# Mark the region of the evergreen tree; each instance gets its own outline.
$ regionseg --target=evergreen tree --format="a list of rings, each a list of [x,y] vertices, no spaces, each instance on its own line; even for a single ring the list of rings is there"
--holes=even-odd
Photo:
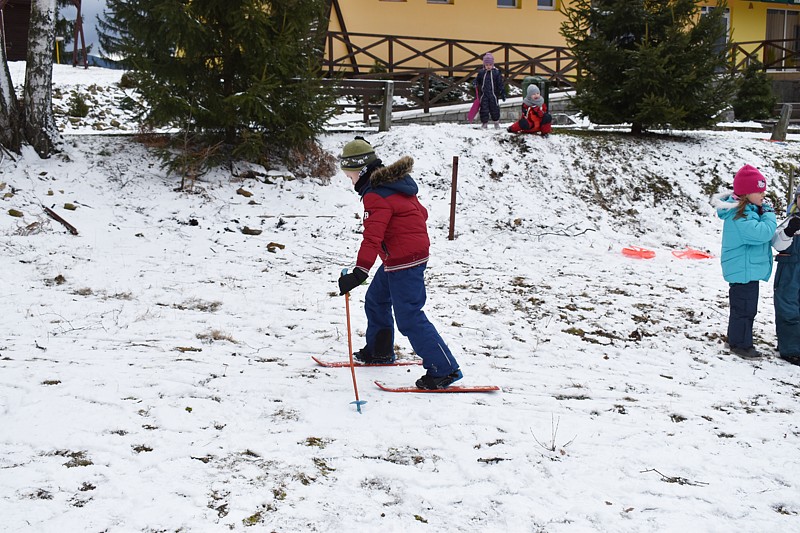
[[[185,133],[203,133],[210,142],[222,141],[238,150],[237,154],[250,158],[283,152],[302,146],[318,134],[333,111],[332,99],[320,89],[318,67],[321,54],[317,33],[322,23],[327,27],[323,0],[107,0],[104,14],[99,21],[99,42],[105,53],[119,56],[147,103],[142,119],[145,124],[155,127],[177,127]]]
[[[719,43],[725,41],[724,1],[706,15],[699,16],[700,0],[576,0],[562,11],[566,18],[561,27],[561,32],[577,60],[579,71],[575,85],[574,103],[592,122],[603,124],[630,122],[634,134],[656,127],[684,128],[708,126],[727,104],[732,93],[733,81],[726,68],[725,49]]]
[[[750,120],[765,119],[773,116],[777,99],[773,93],[771,81],[763,70],[763,64],[757,61],[751,61],[737,80],[737,90],[733,102],[733,108],[736,119],[745,121]]]

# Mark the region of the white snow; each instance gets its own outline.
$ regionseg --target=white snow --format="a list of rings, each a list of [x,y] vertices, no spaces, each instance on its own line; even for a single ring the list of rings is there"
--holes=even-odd
[[[800,143],[766,143],[767,134],[708,131],[639,140],[617,133],[555,133],[548,138],[517,137],[464,125],[406,126],[368,136],[386,162],[411,154],[432,241],[426,312],[458,358],[466,384],[497,384],[501,393],[467,395],[394,394],[378,391],[372,380],[409,386],[424,372],[419,367],[356,368],[359,397],[368,402],[358,415],[350,370],[318,368],[310,358],[347,359],[345,303],[335,286],[341,267],[352,267],[360,240],[361,203],[344,178],[295,180],[285,172],[271,172],[268,181],[236,180],[222,169],[186,192],[174,192],[179,178],[165,175],[156,158],[130,137],[65,133],[65,154],[41,161],[32,150],[0,162],[0,213],[0,429],[0,514],[5,531],[267,531],[506,532],[800,531],[800,368],[781,361],[775,352],[771,284],[763,282],[755,332],[764,360],[750,362],[729,355],[722,343],[727,321],[727,289],[717,260],[680,260],[670,252],[690,247],[718,254],[721,225],[708,201],[712,180],[725,189],[738,167],[749,162],[762,170],[779,197],[785,197],[785,167],[798,161]],[[107,94],[120,72],[57,67],[53,81],[66,91],[95,84]],[[456,239],[447,240],[453,156],[459,156]],[[364,345],[363,286],[351,298],[354,346]],[[653,260],[629,259],[620,253],[625,246],[642,246],[657,252]],[[52,208],[80,231],[77,237],[43,213],[42,205]],[[328,134],[321,141],[334,154],[353,134]],[[399,356],[412,357],[410,345],[397,334]],[[258,237],[241,234],[244,226],[264,230]]]

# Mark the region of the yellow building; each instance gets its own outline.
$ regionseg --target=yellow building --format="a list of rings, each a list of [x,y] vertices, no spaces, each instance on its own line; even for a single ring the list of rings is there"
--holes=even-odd
[[[458,75],[462,68],[480,66],[480,56],[487,51],[492,51],[499,66],[509,65],[532,58],[544,58],[537,73],[546,74],[559,71],[565,67],[556,57],[565,43],[559,31],[564,17],[559,10],[571,0],[333,0],[326,56],[333,70],[365,72],[379,64],[390,65],[393,71],[427,68],[442,70],[445,66],[456,67],[451,74]],[[746,43],[739,52],[755,53],[760,60],[781,60],[774,66],[780,68],[794,68],[795,62],[780,59],[800,47],[800,0],[782,0],[759,1],[729,0],[727,15],[730,42]],[[512,43],[525,46],[511,47],[491,46],[500,43]],[[765,46],[763,40],[791,40]],[[376,35],[401,37],[381,41]],[[443,44],[447,39],[458,42]],[[709,7],[716,2],[706,2]]]

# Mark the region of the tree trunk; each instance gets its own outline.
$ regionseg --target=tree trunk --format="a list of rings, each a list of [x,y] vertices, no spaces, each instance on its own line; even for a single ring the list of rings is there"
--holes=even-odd
[[[55,123],[52,106],[52,75],[55,32],[56,0],[32,0],[31,11],[24,94],[23,122],[25,137],[41,158],[46,158],[56,152],[61,139]]]
[[[21,144],[21,137],[19,107],[7,63],[5,39],[2,31],[0,31],[0,61],[2,65],[0,72],[0,145],[9,150],[19,153]]]

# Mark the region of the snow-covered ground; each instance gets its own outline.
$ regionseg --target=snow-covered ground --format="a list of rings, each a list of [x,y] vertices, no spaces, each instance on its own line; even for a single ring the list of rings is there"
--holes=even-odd
[[[335,286],[341,267],[352,267],[360,239],[361,205],[346,178],[297,180],[284,173],[242,181],[221,170],[186,192],[176,192],[177,178],[165,176],[156,158],[126,136],[67,135],[64,154],[42,161],[32,151],[0,161],[0,249],[3,297],[0,312],[0,510],[3,531],[374,531],[643,532],[656,531],[800,531],[800,369],[776,358],[771,285],[763,283],[755,335],[767,358],[752,363],[729,355],[723,346],[728,296],[717,259],[688,261],[671,254],[689,247],[718,254],[721,225],[707,199],[746,162],[760,168],[783,203],[788,165],[798,161],[800,143],[766,143],[763,134],[700,132],[638,140],[616,133],[556,133],[544,140],[458,125],[403,127],[369,137],[386,162],[411,154],[432,241],[426,311],[460,361],[466,384],[497,384],[501,393],[465,395],[395,394],[378,391],[372,380],[409,386],[423,371],[416,367],[355,369],[363,413],[356,413],[350,369],[322,369],[309,358],[347,359],[346,307]],[[459,157],[455,240],[447,240],[453,156]],[[364,343],[363,289],[351,298],[355,347]],[[620,252],[631,245],[656,251],[652,260],[630,259]],[[352,135],[332,133],[321,140],[334,154]],[[42,211],[49,206],[79,230],[76,237]],[[399,357],[412,358],[410,345],[397,335]],[[262,229],[261,235],[242,234],[243,227]]]

